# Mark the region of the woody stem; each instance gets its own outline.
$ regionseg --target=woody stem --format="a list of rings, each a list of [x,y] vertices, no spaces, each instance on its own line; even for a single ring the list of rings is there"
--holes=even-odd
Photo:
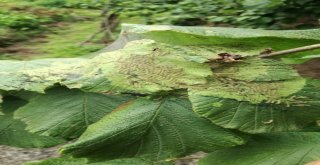
[[[260,55],[260,57],[264,58],[266,57],[270,57],[282,55],[293,53],[306,51],[315,49],[319,49],[320,48],[320,44],[316,44],[312,45],[301,47],[285,50],[275,52],[267,54]]]

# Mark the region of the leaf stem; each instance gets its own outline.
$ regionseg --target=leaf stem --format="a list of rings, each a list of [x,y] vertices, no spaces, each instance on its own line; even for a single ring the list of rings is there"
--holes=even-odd
[[[275,52],[267,54],[263,54],[259,56],[263,58],[276,56],[283,55],[293,53],[305,51],[309,50],[318,49],[320,48],[320,44],[313,44],[315,45],[310,45],[296,48],[285,50]]]

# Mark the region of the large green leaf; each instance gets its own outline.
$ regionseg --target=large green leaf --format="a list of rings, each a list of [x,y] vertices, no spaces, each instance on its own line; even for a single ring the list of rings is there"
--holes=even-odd
[[[173,165],[173,163],[163,162],[165,163],[155,163],[151,161],[146,160],[139,158],[127,158],[121,159],[111,160],[96,162],[90,162],[88,159],[84,158],[73,158],[65,157],[62,157],[58,158],[54,158],[46,160],[33,162],[29,162],[24,164],[25,165]]]
[[[0,144],[2,145],[6,145],[24,148],[39,148],[55,146],[64,142],[64,140],[57,138],[47,136],[43,136],[32,133],[29,132],[25,130],[25,124],[22,122],[18,120],[14,120],[12,116],[13,115],[3,115],[5,116],[0,116]]]
[[[71,58],[69,59],[45,59],[29,61],[22,61],[0,60],[0,90],[8,91],[13,90],[13,91],[22,90],[35,91],[39,92],[43,92],[47,87],[52,86],[57,83],[59,83],[59,75],[56,75],[56,78],[50,77],[50,74],[64,73],[68,70],[72,69],[71,64],[79,64],[86,59],[78,58]]]
[[[132,99],[132,97],[125,96],[109,95],[94,93],[86,93],[79,90],[71,90],[64,88],[54,88],[47,91],[45,95],[39,96],[33,99],[26,105],[18,109],[15,113],[15,118],[20,119],[27,124],[27,130],[44,135],[55,136],[66,138],[75,138],[81,135],[83,131],[87,128],[87,126],[97,121],[117,107],[119,105]]]
[[[14,120],[12,114],[15,109],[24,104],[25,104],[25,101],[12,97],[5,97],[4,101],[2,104],[1,109],[4,114],[0,116],[0,144],[2,145],[6,145],[24,148],[38,148],[55,146],[64,142],[64,140],[57,138],[45,136],[41,136],[36,134],[31,133],[25,130],[26,125],[22,122],[18,120]]]
[[[264,101],[260,103],[253,103],[249,101],[240,101],[233,98],[226,98],[214,96],[206,96],[194,94],[190,94],[190,99],[193,105],[194,111],[216,124],[226,128],[238,129],[245,132],[254,133],[281,131],[293,131],[300,130],[311,122],[315,122],[320,119],[320,93],[318,92],[320,89],[320,80],[307,80],[304,86],[299,90],[287,96],[278,98],[277,100],[269,101]],[[282,88],[290,88],[290,90],[295,87],[291,86],[285,86]],[[240,91],[242,87],[238,87]],[[269,91],[265,91],[266,95]]]
[[[180,157],[198,151],[212,151],[218,148],[228,147],[241,144],[245,141],[240,137],[227,130],[221,128],[212,124],[208,121],[199,117],[192,112],[190,103],[186,99],[180,98],[167,98],[151,100],[150,99],[140,98],[133,102],[124,105],[118,108],[113,112],[94,124],[90,125],[84,134],[74,143],[64,146],[61,151],[64,154],[83,155],[94,155],[95,159],[104,158],[114,159],[124,157],[140,157],[150,159],[156,162],[170,161],[170,159]]]
[[[303,46],[320,43],[320,29],[304,30],[272,30],[250,29],[236,28],[214,27],[186,27],[178,26],[156,25],[149,26],[147,25],[124,24],[122,30],[122,37],[120,41],[131,41],[137,39],[151,39],[159,42],[168,43],[174,45],[183,45],[192,49],[195,51],[202,48],[209,49],[214,54],[226,52],[247,56],[250,55],[257,55],[266,48],[273,48],[273,50],[278,51]],[[284,56],[286,60],[285,61],[289,63],[296,63],[303,62],[306,60],[300,61],[289,60],[289,59],[304,58],[304,57],[316,54],[320,54],[320,49],[291,54]]]
[[[72,88],[80,88],[84,90],[103,92],[107,92],[113,89],[120,91],[131,91],[143,93],[150,93],[154,92],[185,88],[190,85],[204,84],[208,81],[204,78],[212,73],[209,66],[194,61],[205,61],[206,59],[200,56],[196,57],[194,52],[190,53],[182,47],[174,47],[167,44],[156,43],[152,40],[140,40],[128,43],[125,48],[113,52],[103,53],[98,56],[91,59],[83,60],[76,59],[67,63],[59,63],[58,59],[47,66],[35,67],[34,61],[26,62],[4,61],[5,65],[0,65],[0,90],[8,91],[13,90],[25,90],[38,92],[42,92],[47,88],[59,84]],[[7,72],[9,63],[18,63],[20,67],[22,64],[33,66],[28,68],[18,67]],[[210,51],[204,49],[202,54],[210,54]]]
[[[182,27],[170,26],[154,26],[132,25],[125,25],[121,37],[125,41],[123,45],[89,59],[80,58],[68,59],[55,59],[28,61],[0,61],[0,90],[7,91],[27,90],[28,91],[43,92],[48,88],[56,84],[60,84],[72,88],[79,88],[83,90],[98,92],[118,91],[122,92],[149,93],[179,89],[184,89],[189,87],[202,85],[207,83],[206,77],[212,74],[208,65],[203,63],[218,57],[217,54],[227,52],[233,54],[239,54],[245,57],[250,56],[257,55],[266,48],[271,47],[277,50],[287,49],[312,44],[319,43],[319,30],[279,31],[227,28]],[[311,56],[309,55],[320,54],[320,50],[313,50],[300,53],[291,54],[287,58],[314,58],[319,56]]]
[[[210,165],[214,164],[225,165],[229,165],[233,164],[240,165],[303,165],[310,162],[320,159],[320,133],[316,132],[311,132],[309,133],[281,133],[261,135],[255,136],[252,141],[247,144],[242,146],[238,146],[233,148],[220,150],[212,153],[207,156],[200,161],[199,165]]]
[[[197,55],[193,52],[189,52],[182,47],[177,47],[167,44],[157,43],[152,40],[148,40],[144,39],[130,42],[122,49],[113,52],[100,54],[99,56],[94,57],[90,63],[93,67],[100,66],[100,74],[105,75],[113,88],[132,91],[136,93],[152,93],[162,91],[168,91],[177,89],[188,88],[188,86],[203,84],[207,83],[206,77],[212,74],[209,66],[196,61],[206,61],[206,58]],[[210,54],[210,51],[203,49],[200,54]],[[65,83],[69,86],[68,82]]]
[[[286,97],[300,90],[305,84],[305,79],[301,78],[299,74],[291,67],[276,60],[263,59],[252,57],[247,59],[242,62],[228,63],[211,63],[213,71],[212,75],[208,79],[208,84],[196,86],[190,86],[189,91],[192,95],[196,94],[197,95],[212,96],[221,98],[234,99],[240,101],[248,101],[255,104],[260,103],[264,101],[272,103],[284,97]],[[290,88],[286,87],[290,86]]]

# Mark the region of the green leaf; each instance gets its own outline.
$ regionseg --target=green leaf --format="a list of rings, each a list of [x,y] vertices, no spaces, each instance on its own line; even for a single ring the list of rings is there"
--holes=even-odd
[[[314,59],[318,59],[320,58],[320,54],[316,54],[318,55],[306,55],[301,57],[293,58],[283,58],[283,61],[286,61],[286,63],[299,64],[304,63],[310,60]]]
[[[206,57],[196,56],[196,52],[187,53],[189,49],[181,47],[176,47],[166,44],[157,43],[152,40],[141,40],[128,43],[125,48],[120,50],[101,54],[91,59],[83,60],[76,59],[61,64],[57,58],[51,65],[38,67],[32,62],[23,62],[7,61],[2,63],[7,64],[2,66],[0,60],[0,90],[8,91],[17,90],[23,90],[39,92],[43,92],[44,90],[57,84],[61,84],[70,88],[77,88],[88,91],[101,92],[108,92],[112,90],[121,91],[133,91],[136,93],[150,93],[185,88],[189,85],[205,84],[208,81],[204,78],[212,73],[209,67],[195,61],[203,62],[207,60]],[[33,66],[27,68],[17,67],[8,71],[8,66],[12,63],[17,63],[17,65],[28,65]],[[204,54],[212,54],[209,50],[202,49]]]
[[[89,59],[80,58],[68,59],[53,59],[29,61],[0,61],[0,90],[7,91],[17,91],[21,90],[32,91],[42,93],[48,88],[58,84],[71,88],[77,88],[85,91],[98,92],[105,92],[114,91],[118,92],[151,93],[181,89],[185,89],[194,86],[204,85],[208,83],[206,77],[211,75],[211,71],[208,65],[203,64],[211,59],[217,58],[219,53],[223,53],[238,54],[244,57],[255,56],[265,49],[271,47],[276,51],[319,43],[320,37],[319,29],[312,30],[286,31],[259,30],[255,29],[223,28],[189,27],[164,26],[124,25],[122,35],[119,40],[121,47],[114,43],[114,48],[110,48],[111,51],[105,52]],[[320,54],[320,49],[308,51],[282,56],[288,59],[302,58],[306,58],[311,55]]]
[[[292,67],[275,60],[256,58],[258,57],[245,58],[243,62],[227,63],[223,63],[213,62],[211,63],[213,71],[212,76],[208,77],[208,85],[190,86],[188,91],[192,94],[217,97],[221,98],[234,99],[240,101],[248,101],[254,104],[260,103],[264,101],[269,102],[273,102],[284,97],[286,97],[300,90],[305,85],[305,81]],[[290,86],[290,88],[286,87]]]
[[[96,123],[89,126],[85,133],[74,143],[64,146],[61,151],[63,154],[82,155],[93,155],[94,159],[105,158],[115,159],[125,157],[139,157],[152,160],[157,162],[168,161],[171,159],[183,156],[199,151],[212,151],[218,148],[228,147],[243,144],[244,140],[240,137],[229,131],[221,128],[212,124],[208,121],[199,117],[192,112],[190,103],[186,99],[180,98],[170,98],[166,98],[153,100],[142,98],[128,104],[122,106]]]
[[[151,40],[144,39],[130,42],[124,48],[117,51],[102,54],[93,58],[90,63],[91,69],[98,66],[99,74],[101,74],[108,78],[111,88],[122,91],[132,91],[136,93],[153,93],[163,91],[169,91],[177,89],[187,88],[189,86],[203,84],[207,83],[206,77],[212,74],[209,66],[198,62],[199,61],[207,61],[206,57],[197,56],[196,52],[188,52],[189,49],[184,49],[184,47],[174,46],[167,44],[158,43]],[[202,54],[212,54],[209,50],[202,49]],[[63,83],[69,86],[68,82]]]
[[[67,138],[67,139],[79,137],[87,127],[87,126],[97,121],[110,112],[119,105],[132,99],[132,97],[124,96],[108,95],[93,93],[86,93],[79,90],[69,90],[61,87],[59,88],[54,88],[47,91],[45,95],[41,95],[33,99],[26,105],[18,109],[15,113],[15,118],[20,119],[27,124],[27,130],[44,135]]]
[[[122,24],[122,33],[128,34],[132,34],[139,35],[135,38],[142,38],[145,34],[149,33],[154,33],[154,37],[158,37],[159,40],[161,36],[156,35],[156,33],[161,32],[168,32],[169,35],[171,31],[172,32],[181,33],[183,36],[183,32],[186,35],[190,34],[193,35],[199,35],[211,37],[217,37],[234,38],[232,39],[239,38],[247,39],[250,38],[254,38],[273,37],[277,37],[286,39],[287,38],[307,39],[314,40],[319,40],[320,34],[320,29],[304,30],[273,30],[251,29],[240,28],[218,27],[195,27],[197,26],[190,27],[182,26],[160,25],[148,25],[126,24]],[[189,42],[195,38],[190,38],[186,41],[180,41],[181,42]],[[171,42],[179,41],[178,40],[177,38]],[[199,38],[195,42],[201,39]],[[171,38],[175,37],[177,36],[173,36]],[[207,44],[212,44],[211,42]],[[164,35],[162,39],[164,39]],[[156,38],[151,38],[154,39]]]
[[[13,115],[2,115],[4,116],[0,116],[0,144],[2,145],[6,145],[18,147],[23,148],[39,148],[55,146],[64,142],[64,140],[57,138],[47,136],[43,136],[32,133],[29,132],[25,130],[25,124],[22,122],[18,120],[14,120],[12,116]]]
[[[85,60],[81,58],[69,58],[71,59],[65,58],[67,59],[45,59],[29,61],[20,61],[0,60],[0,90],[8,91],[12,91],[25,90],[30,91],[43,92],[47,88],[59,82],[57,81],[59,77],[57,74],[55,79],[49,76],[52,71],[52,74],[63,73],[67,71],[64,71],[72,68],[65,67],[75,63],[80,63]]]
[[[73,158],[65,157],[62,157],[58,158],[52,158],[47,160],[32,162],[26,163],[23,165],[173,165],[173,163],[163,162],[165,163],[157,163],[139,158],[128,158],[111,160],[96,162],[91,162],[89,161],[85,158]]]
[[[248,101],[239,101],[235,99],[211,96],[195,95],[191,94],[190,99],[193,105],[194,111],[216,124],[225,128],[237,129],[245,132],[254,133],[285,131],[295,131],[300,130],[310,123],[315,122],[320,119],[319,107],[320,105],[320,95],[318,91],[320,90],[320,80],[307,80],[304,86],[299,90],[287,96],[269,102],[265,101],[255,104]],[[287,86],[286,88],[294,88],[291,86]]]
[[[219,150],[210,154],[199,162],[200,165],[210,165],[214,164],[225,165],[229,165],[233,164],[240,165],[301,165],[320,159],[320,133],[316,132],[311,132],[309,133],[281,133],[261,135],[254,136],[254,138],[250,142],[245,145],[232,148],[228,149]]]
[[[215,27],[187,27],[179,26],[157,25],[146,25],[124,24],[122,26],[122,34],[125,34],[122,40],[131,41],[137,39],[151,39],[159,42],[168,43],[174,45],[183,45],[188,48],[192,48],[196,49],[203,48],[211,50],[213,55],[215,54],[227,52],[233,54],[240,54],[244,56],[248,56],[257,55],[266,48],[271,48],[275,51],[285,50],[288,49],[320,43],[320,29],[304,30],[271,30],[251,29],[237,28]],[[290,61],[290,59],[301,58],[316,54],[320,54],[319,48],[314,50],[290,54],[282,57],[285,57],[285,61],[289,63],[296,63],[300,61]],[[203,56],[200,53],[199,56]]]
[[[318,55],[308,55],[301,58],[302,59],[307,59],[320,58],[320,54],[316,54]]]
[[[24,123],[18,120],[14,120],[12,114],[14,110],[25,103],[24,101],[16,98],[10,97],[5,97],[1,107],[3,113],[5,114],[0,116],[0,144],[2,145],[6,145],[24,148],[38,148],[49,147],[57,145],[63,143],[64,141],[63,139],[45,136],[41,136],[36,134],[31,133],[25,130],[25,126],[26,127]]]

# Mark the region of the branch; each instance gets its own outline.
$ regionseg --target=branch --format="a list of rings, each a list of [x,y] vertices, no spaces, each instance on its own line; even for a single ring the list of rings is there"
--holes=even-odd
[[[114,30],[118,23],[117,17],[119,17],[115,14],[112,14],[108,15],[107,13],[107,9],[105,12],[104,10],[102,14],[106,15],[105,16],[105,18],[102,22],[100,26],[100,30],[91,35],[89,38],[81,43],[80,42],[80,46],[83,46],[84,44],[89,42],[93,40],[97,36],[101,33],[105,32],[106,34],[104,35],[112,39],[112,30]]]
[[[320,44],[316,44],[312,45],[301,47],[296,48],[292,49],[284,50],[271,53],[266,54],[262,54],[259,56],[263,58],[267,57],[270,57],[282,55],[293,53],[305,51],[316,49],[319,49],[320,48]]]

